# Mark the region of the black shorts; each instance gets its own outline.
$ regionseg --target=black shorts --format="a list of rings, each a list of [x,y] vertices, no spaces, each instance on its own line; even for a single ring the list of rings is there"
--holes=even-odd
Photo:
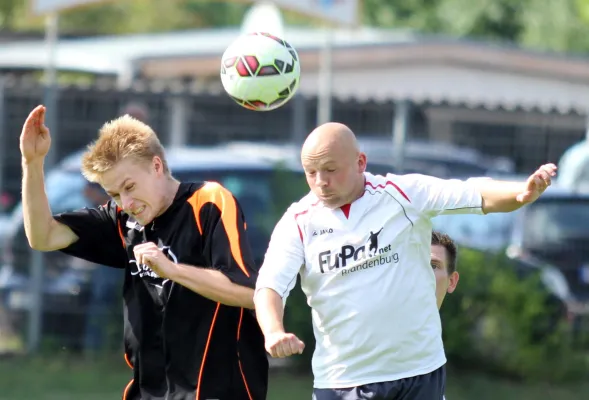
[[[368,384],[356,387],[336,389],[320,389],[314,388],[312,400],[361,400],[365,399],[378,400],[443,400],[444,396],[446,376],[445,365],[428,374],[393,381]]]

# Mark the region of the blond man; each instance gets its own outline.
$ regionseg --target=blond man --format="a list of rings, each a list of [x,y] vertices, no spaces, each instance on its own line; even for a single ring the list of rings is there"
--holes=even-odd
[[[82,174],[91,182],[98,182],[113,199],[103,206],[52,215],[44,188],[43,161],[50,147],[50,132],[44,124],[45,108],[41,105],[32,111],[24,125],[20,140],[23,172],[23,208],[25,229],[30,245],[40,251],[60,251],[99,264],[126,269],[123,287],[126,361],[133,370],[134,377],[124,391],[123,400],[187,399],[260,400],[266,397],[268,366],[263,337],[253,314],[253,289],[259,271],[253,261],[247,238],[243,213],[232,194],[217,183],[181,183],[171,175],[163,148],[156,135],[149,126],[129,116],[124,116],[107,123],[101,128],[98,139],[90,145],[82,160]]]

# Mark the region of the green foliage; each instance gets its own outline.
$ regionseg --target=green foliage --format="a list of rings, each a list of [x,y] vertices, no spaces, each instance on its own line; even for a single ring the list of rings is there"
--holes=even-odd
[[[517,43],[527,47],[541,50],[581,52],[589,50],[589,0],[522,0],[518,1],[506,0],[409,0],[400,2],[392,0],[364,0],[364,21],[370,25],[400,29],[410,29],[420,32],[449,35],[458,37],[505,41]]]
[[[585,52],[589,50],[589,0],[417,0],[363,0],[361,13],[363,22],[368,25],[396,29],[408,29],[418,32],[449,35],[459,37],[514,42],[530,48],[543,50]],[[175,0],[123,0],[105,2],[72,9],[62,13],[60,19],[60,30],[65,33],[111,34],[136,33],[205,28],[239,25],[253,1]],[[0,29],[43,30],[43,18],[31,16],[25,2],[18,0],[3,0],[0,4]],[[283,16],[286,24],[307,25],[317,25],[318,21],[298,13],[284,11]]]
[[[441,311],[443,326],[443,334],[447,357],[453,362],[471,368],[478,368],[516,378],[530,380],[557,381],[586,377],[589,371],[586,356],[583,352],[582,343],[573,342],[571,332],[558,302],[551,298],[543,288],[539,276],[534,273],[523,274],[504,256],[490,255],[464,250],[460,256],[458,268],[461,276],[457,290],[446,299]]]

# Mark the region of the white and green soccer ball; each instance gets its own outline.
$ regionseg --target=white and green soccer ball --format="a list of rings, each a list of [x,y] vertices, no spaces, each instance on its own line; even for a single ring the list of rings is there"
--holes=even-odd
[[[223,87],[229,96],[242,106],[248,109],[258,111],[268,111],[273,110],[285,104],[292,98],[299,86],[300,74],[300,66],[298,54],[295,49],[284,40],[268,33],[255,32],[243,35],[238,38],[227,48],[222,57],[220,74]]]

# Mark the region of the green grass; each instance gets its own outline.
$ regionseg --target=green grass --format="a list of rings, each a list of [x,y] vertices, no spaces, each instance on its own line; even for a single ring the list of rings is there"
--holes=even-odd
[[[53,358],[45,358],[0,360],[0,400],[71,400],[83,398],[89,400],[118,399],[130,377],[130,371],[121,360],[105,360],[94,362],[85,362],[65,357]],[[557,400],[576,400],[589,397],[589,383],[583,383],[561,387],[544,384],[525,385],[502,380],[494,380],[479,374],[449,371],[447,395],[448,400]],[[268,400],[302,400],[311,398],[312,379],[308,376],[297,376],[283,372],[272,372]]]

